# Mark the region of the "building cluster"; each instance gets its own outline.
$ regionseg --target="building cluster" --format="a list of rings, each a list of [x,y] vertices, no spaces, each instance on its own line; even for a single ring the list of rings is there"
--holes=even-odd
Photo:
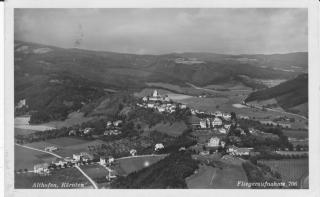
[[[119,135],[123,132],[120,129],[121,124],[123,124],[123,121],[121,120],[117,120],[115,121],[108,121],[106,125],[106,131],[105,129],[104,134],[106,136],[110,136]]]
[[[187,107],[185,104],[171,102],[171,101],[167,95],[163,96],[159,94],[157,90],[154,90],[153,94],[150,96],[146,96],[142,98],[142,103],[137,103],[137,106],[141,107],[146,108],[154,109],[161,113],[167,112],[165,113],[171,113],[175,112],[177,108],[184,109]]]

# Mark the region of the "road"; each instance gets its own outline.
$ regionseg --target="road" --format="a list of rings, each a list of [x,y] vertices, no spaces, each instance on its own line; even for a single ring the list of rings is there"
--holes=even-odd
[[[283,114],[295,116],[301,118],[305,120],[308,120],[308,118],[304,116],[301,115],[288,112],[275,109],[269,108],[264,108],[265,109],[268,111],[271,111],[281,113]],[[258,105],[253,105],[249,106],[248,104],[244,104],[249,107],[253,106],[251,107],[262,110],[263,108],[263,107]]]
[[[89,180],[96,190],[97,188],[98,190],[98,187],[94,181],[77,165],[75,165],[75,169],[76,168]]]
[[[16,143],[15,145],[25,148],[41,152],[49,154],[54,156],[58,158],[63,158],[63,157],[54,153],[47,151],[46,151],[39,149],[27,146],[21,145]],[[75,168],[79,170],[81,174],[82,173],[84,175],[93,186],[96,189],[98,189],[98,187],[94,181],[82,170],[79,166],[75,165]]]

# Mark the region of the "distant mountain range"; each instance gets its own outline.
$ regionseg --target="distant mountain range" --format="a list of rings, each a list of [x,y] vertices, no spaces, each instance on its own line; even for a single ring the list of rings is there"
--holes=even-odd
[[[145,55],[125,54],[110,52],[85,50],[72,48],[68,49],[27,42],[15,41],[14,47],[15,89],[15,103],[22,99],[26,99],[30,108],[36,110],[44,109],[58,111],[57,106],[61,107],[61,103],[65,103],[62,111],[66,113],[71,110],[69,106],[79,106],[81,102],[89,102],[102,94],[105,88],[117,90],[136,90],[147,86],[146,82],[160,82],[186,86],[187,82],[200,86],[237,80],[255,89],[262,88],[260,84],[256,84],[253,79],[290,79],[300,74],[307,72],[308,59],[307,58],[308,54],[304,52],[297,53],[270,55],[229,55],[209,53],[174,53],[162,55]],[[52,109],[47,109],[53,105]]]

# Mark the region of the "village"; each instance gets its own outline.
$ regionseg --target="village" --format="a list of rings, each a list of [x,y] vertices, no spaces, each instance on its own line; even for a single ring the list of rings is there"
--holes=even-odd
[[[187,148],[194,151],[198,154],[203,156],[219,152],[225,152],[230,155],[235,156],[249,155],[253,148],[251,147],[243,148],[245,147],[239,148],[233,145],[229,146],[226,145],[226,138],[232,125],[236,125],[235,118],[235,114],[225,113],[218,111],[211,113],[202,112],[195,109],[190,109],[192,120],[191,124],[193,131],[193,135],[197,142],[197,144]],[[117,172],[113,169],[116,159],[111,155],[106,157],[102,156],[98,158],[87,152],[81,152],[68,156],[70,157],[59,158],[49,163],[41,163],[34,165],[34,169],[33,172],[38,174],[49,173],[53,170],[84,165],[99,164],[107,169],[109,173],[106,177],[107,181],[116,178]],[[155,89],[153,94],[142,98],[140,102],[136,104],[138,107],[154,109],[159,113],[174,113],[176,109],[185,109],[188,107],[184,104],[176,103],[170,100],[167,96],[162,96]],[[116,120],[112,121],[106,121],[105,126],[105,130],[103,134],[104,136],[120,135],[122,131],[121,130],[122,120]],[[90,135],[95,130],[92,128],[86,127],[88,128],[81,128],[77,130],[72,129],[68,133],[69,136],[78,136],[82,137]],[[153,154],[159,154],[160,150],[165,148],[164,143],[159,142],[154,145],[154,150]],[[52,146],[48,146],[44,148],[44,152],[54,153],[61,148],[60,147]],[[138,156],[138,151],[132,148],[129,152],[132,157]],[[185,147],[180,147],[180,150],[185,150]],[[242,135],[246,134],[242,131]]]
[[[183,146],[179,147],[178,151],[190,151],[194,154],[194,158],[202,160],[204,159],[208,161],[215,157],[221,158],[227,162],[243,161],[248,158],[257,156],[261,153],[256,150],[254,146],[248,146],[240,145],[242,140],[252,137],[261,138],[277,139],[276,135],[269,133],[250,127],[246,131],[240,124],[241,121],[251,121],[250,117],[245,115],[219,111],[211,112],[207,112],[192,108],[190,108],[185,104],[173,101],[166,95],[160,95],[156,89],[152,94],[140,98],[135,105],[138,108],[150,110],[156,113],[164,115],[177,113],[181,110],[187,110],[189,115],[188,126],[192,129],[190,135],[196,143],[190,146]],[[138,158],[158,156],[163,156],[168,155],[162,151],[167,146],[160,140],[152,144],[153,150],[151,154],[140,153],[135,149],[127,149],[127,156],[121,157],[112,154],[106,155],[98,155],[90,152],[90,146],[88,151],[75,152],[69,155],[62,156],[57,154],[64,151],[64,147],[54,146],[56,145],[46,146],[42,149],[36,149],[39,151],[45,152],[56,157],[54,160],[38,163],[33,166],[33,170],[27,171],[39,175],[49,175],[53,172],[61,169],[74,168],[85,174],[82,168],[90,168],[96,166],[100,166],[108,172],[104,178],[104,182],[111,183],[119,177],[124,175],[119,175],[119,160],[126,158]],[[88,127],[82,127],[70,129],[67,134],[68,137],[86,138],[91,139],[91,138],[98,139],[102,137],[121,137],[123,134],[123,126],[126,122],[122,119],[114,119],[112,120],[104,120],[104,132],[99,136],[94,135],[96,128]],[[289,147],[283,149],[277,148],[273,151],[279,155],[290,154]],[[291,150],[299,150],[300,152],[292,154],[299,156],[307,154],[304,147],[295,147]],[[259,121],[261,125],[274,126],[280,126]],[[27,173],[21,169],[16,171],[17,174]],[[148,162],[143,167],[150,166]],[[282,120],[281,117],[273,121]],[[288,140],[297,140],[292,138]]]

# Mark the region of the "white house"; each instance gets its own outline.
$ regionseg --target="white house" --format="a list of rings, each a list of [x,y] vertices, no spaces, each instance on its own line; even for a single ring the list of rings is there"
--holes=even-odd
[[[130,152],[131,155],[134,156],[138,153],[137,152],[135,149],[131,149]]]
[[[186,109],[187,105],[186,107],[186,104],[181,104],[179,105],[180,109]]]
[[[222,117],[223,117],[223,119],[227,121],[231,120],[231,114],[227,113],[224,113]]]
[[[252,148],[239,148],[233,145],[233,146],[228,147],[227,151],[229,154],[237,156],[250,155],[250,152],[254,149]]]
[[[39,173],[37,174],[41,173],[45,173],[49,172],[49,168],[48,170],[49,164],[47,163],[40,163],[42,164],[38,164],[34,165],[34,173]]]
[[[164,148],[164,145],[161,143],[159,143],[155,145],[155,151],[157,151]]]
[[[106,125],[108,128],[112,126],[112,122],[111,121],[107,121]]]
[[[106,158],[104,157],[100,157],[100,159],[99,164],[102,165],[106,165]]]
[[[88,134],[93,131],[93,128],[85,128],[84,130],[84,134]]]
[[[213,122],[212,120],[212,125],[215,126],[221,126],[222,124],[222,120],[221,119],[216,117],[217,118],[214,118]]]
[[[121,125],[120,124],[124,123],[123,122],[122,120],[116,120],[118,121],[114,121],[113,124],[113,125],[117,127]]]
[[[207,125],[206,120],[200,120],[200,128],[207,128]]]
[[[73,154],[73,159],[78,162],[79,161],[81,160],[82,156],[81,154]]]
[[[145,102],[149,101],[148,100],[148,98],[146,96],[141,99]]]
[[[223,116],[222,112],[218,111],[217,111],[213,114],[217,117],[222,117]]]
[[[219,145],[220,139],[217,137],[213,137],[211,138],[210,138],[209,142],[207,144],[208,147],[218,147]]]
[[[222,127],[223,128],[219,128],[219,132],[223,134],[226,134],[227,132],[227,130],[226,129]]]
[[[109,156],[108,161],[109,165],[110,164],[114,163],[115,159],[111,156]]]
[[[149,108],[154,108],[155,104],[153,103],[148,103],[147,106]]]
[[[51,152],[58,149],[57,147],[53,146],[48,146],[47,148],[46,146],[44,150],[47,151]]]

